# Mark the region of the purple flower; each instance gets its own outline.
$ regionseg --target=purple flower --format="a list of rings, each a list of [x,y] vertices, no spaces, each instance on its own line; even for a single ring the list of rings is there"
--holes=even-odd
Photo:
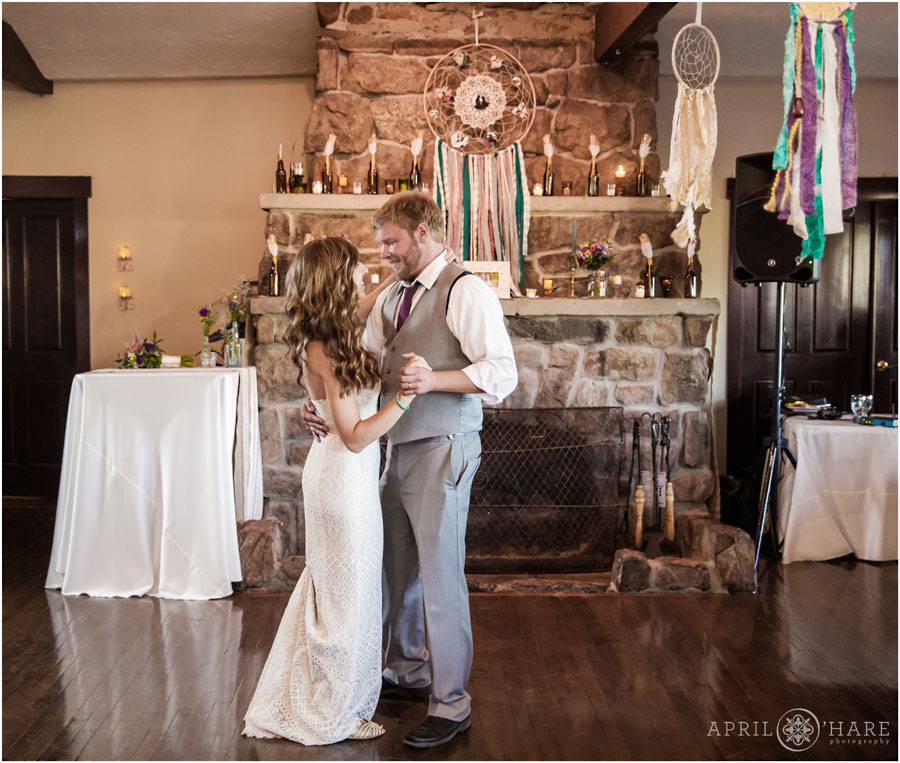
[[[202,317],[207,317],[210,313],[210,312],[209,308],[205,306],[206,307],[202,307],[199,311],[199,315]]]

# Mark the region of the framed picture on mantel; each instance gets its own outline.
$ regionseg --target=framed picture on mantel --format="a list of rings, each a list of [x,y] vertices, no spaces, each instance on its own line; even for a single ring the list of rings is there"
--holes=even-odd
[[[510,263],[506,261],[483,261],[467,260],[459,263],[462,267],[480,277],[492,290],[499,299],[510,299],[511,281],[511,274]]]

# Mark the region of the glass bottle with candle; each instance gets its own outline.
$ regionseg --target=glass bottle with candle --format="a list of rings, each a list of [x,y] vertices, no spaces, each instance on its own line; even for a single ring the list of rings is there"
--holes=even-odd
[[[290,192],[294,194],[299,194],[306,193],[306,185],[302,163],[298,161],[296,164],[294,169],[292,183],[290,187]]]
[[[641,283],[644,288],[644,295],[650,298],[655,297],[655,279],[653,269],[653,258],[646,258],[646,266],[642,274]]]
[[[623,165],[619,165],[615,172],[615,177],[616,181],[615,186],[615,196],[625,196],[625,177],[626,173]]]
[[[333,191],[333,179],[331,167],[331,155],[325,155],[325,167],[322,171],[321,175],[322,191],[323,194],[331,194]]]
[[[697,298],[699,295],[699,282],[694,267],[694,257],[689,255],[688,260],[687,269],[684,278],[684,297],[689,298]]]
[[[416,191],[420,189],[421,185],[421,175],[418,161],[418,157],[414,155],[412,158],[412,164],[409,175],[409,189]]]
[[[269,271],[267,279],[268,283],[268,292],[269,296],[280,296],[280,288],[277,261],[277,256],[273,255],[269,266]]]
[[[376,158],[374,152],[371,156],[370,166],[367,175],[367,194],[373,195],[378,194],[379,180],[378,172],[376,168]]]
[[[282,148],[280,145],[279,150],[276,174],[276,193],[287,193],[287,177],[283,161]]]
[[[644,197],[649,196],[649,186],[644,165],[644,158],[641,157],[639,169],[637,174],[636,189],[636,193],[638,197]]]
[[[543,177],[543,182],[542,187],[544,196],[553,196],[554,176],[552,166],[552,157],[547,157],[547,163]]]
[[[591,165],[588,178],[588,196],[593,197],[598,197],[600,194],[600,179],[596,164],[596,157],[592,156]]]

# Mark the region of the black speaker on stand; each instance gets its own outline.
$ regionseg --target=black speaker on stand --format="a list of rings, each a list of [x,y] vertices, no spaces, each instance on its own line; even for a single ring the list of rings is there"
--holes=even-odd
[[[786,283],[793,283],[808,286],[820,279],[821,259],[815,260],[801,257],[802,241],[786,223],[763,208],[770,196],[775,173],[772,167],[773,153],[760,153],[736,158],[732,256],[734,280],[743,285],[755,284],[758,288],[764,282],[777,282],[775,369],[771,434],[754,461],[747,479],[751,479],[764,458],[763,475],[759,493],[755,559],[755,590],[758,590],[757,568],[767,519],[776,558],[779,550],[776,515],[777,497],[781,458],[786,456],[796,469],[796,459],[783,435],[781,420],[781,409],[785,394],[784,377],[784,312]]]

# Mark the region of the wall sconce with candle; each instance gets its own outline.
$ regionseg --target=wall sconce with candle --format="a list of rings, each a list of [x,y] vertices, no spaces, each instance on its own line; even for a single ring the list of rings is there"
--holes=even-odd
[[[133,296],[130,287],[126,285],[121,285],[117,288],[119,304],[119,309],[123,311],[134,309]]]
[[[119,271],[132,271],[132,253],[129,247],[124,245],[122,245],[118,248],[116,257],[117,261],[117,266]]]

